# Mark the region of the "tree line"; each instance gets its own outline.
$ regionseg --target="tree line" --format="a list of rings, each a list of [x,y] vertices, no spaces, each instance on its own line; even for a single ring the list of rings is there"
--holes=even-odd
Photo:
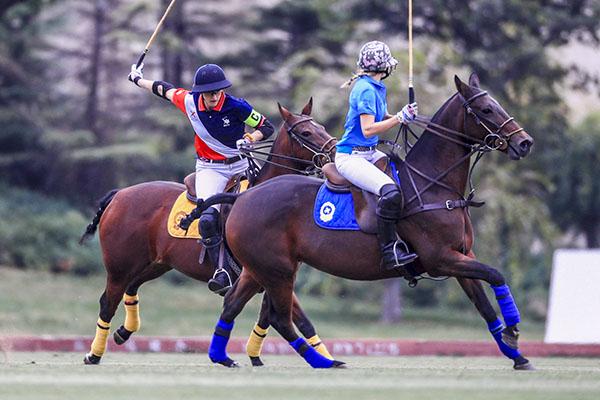
[[[102,270],[97,248],[83,249],[73,245],[92,213],[95,201],[110,189],[154,179],[179,181],[193,169],[193,135],[183,117],[169,104],[134,87],[126,77],[169,1],[131,0],[8,0],[0,5],[0,265],[73,270],[86,273]],[[474,212],[477,255],[504,271],[523,298],[543,311],[553,250],[558,246],[600,247],[600,186],[597,150],[600,146],[600,112],[592,109],[583,121],[570,120],[568,99],[575,90],[598,91],[598,76],[552,57],[552,50],[575,43],[599,45],[600,5],[597,1],[544,1],[422,0],[414,3],[415,84],[421,112],[431,115],[452,92],[452,76],[477,72],[485,89],[489,90],[536,140],[531,157],[513,164],[500,155],[487,157],[476,172],[477,195],[488,204]],[[406,101],[407,11],[403,1],[305,0],[194,1],[179,0],[146,59],[145,77],[168,81],[180,87],[190,87],[194,70],[206,61],[221,64],[234,83],[231,92],[247,99],[277,122],[276,101],[296,110],[311,96],[315,96],[315,117],[337,136],[341,134],[348,93],[338,87],[353,72],[357,50],[364,41],[378,39],[388,42],[401,65],[387,82],[391,109],[396,110]],[[306,270],[300,280],[302,291],[360,297],[377,302],[380,291],[371,298],[352,283],[337,280]],[[424,285],[406,296],[419,306],[444,302],[460,306],[465,304],[456,287],[445,285]]]

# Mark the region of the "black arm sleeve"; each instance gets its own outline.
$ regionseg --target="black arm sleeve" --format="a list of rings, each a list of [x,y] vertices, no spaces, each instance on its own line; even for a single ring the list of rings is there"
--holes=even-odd
[[[255,129],[259,131],[263,134],[263,139],[266,139],[270,137],[274,132],[274,128],[270,121],[269,120],[265,118],[263,122],[260,126]]]
[[[166,94],[168,90],[175,88],[174,85],[171,84],[167,82],[161,81],[154,81],[152,87],[152,92],[156,95],[167,100]]]

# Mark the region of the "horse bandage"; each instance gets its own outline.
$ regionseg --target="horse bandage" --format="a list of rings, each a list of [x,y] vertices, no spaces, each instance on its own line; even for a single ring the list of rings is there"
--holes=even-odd
[[[250,335],[246,344],[246,352],[249,357],[260,357],[261,352],[263,343],[266,336],[268,332],[268,328],[266,329],[261,328],[257,323],[254,327]]]
[[[125,294],[123,298],[126,314],[124,325],[123,325],[126,330],[130,332],[137,332],[140,328],[141,324],[141,320],[139,314],[139,295],[132,296]]]
[[[318,335],[314,335],[313,337],[307,339],[308,344],[310,344],[317,352],[323,356],[332,360],[334,359],[330,353],[329,352],[327,348],[322,342],[319,336]]]
[[[496,299],[500,307],[501,312],[505,322],[506,326],[512,326],[517,325],[520,321],[520,314],[509,288],[508,285],[505,284],[500,286],[491,286],[495,293]]]
[[[108,323],[99,318],[97,322],[96,334],[93,341],[91,345],[91,353],[96,356],[102,357],[106,349],[107,341],[108,336],[110,332],[110,323]]]

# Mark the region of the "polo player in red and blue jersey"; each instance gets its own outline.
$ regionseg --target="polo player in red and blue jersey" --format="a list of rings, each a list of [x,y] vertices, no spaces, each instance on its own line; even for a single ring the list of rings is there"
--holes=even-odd
[[[227,94],[224,90],[232,86],[221,67],[214,64],[206,64],[197,69],[191,91],[181,88],[176,88],[168,82],[143,79],[143,64],[138,67],[134,64],[128,78],[138,86],[146,89],[158,96],[172,102],[175,106],[187,116],[195,133],[196,167],[195,187],[199,204],[212,195],[223,192],[230,178],[245,171],[248,165],[247,161],[238,149],[245,144],[268,138],[274,131],[272,124],[246,101]],[[218,207],[213,205],[200,215],[200,233],[209,258],[216,270],[208,285],[211,291],[223,295],[228,291],[237,277],[226,261],[219,269],[219,250],[222,240]],[[250,133],[245,133],[246,124],[255,130]]]

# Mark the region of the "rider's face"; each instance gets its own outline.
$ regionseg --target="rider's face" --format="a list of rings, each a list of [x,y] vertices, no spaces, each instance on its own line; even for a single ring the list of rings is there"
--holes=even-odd
[[[220,98],[224,91],[223,90],[220,90],[216,91],[206,92],[202,93],[203,100],[208,109],[213,109],[217,104]]]

